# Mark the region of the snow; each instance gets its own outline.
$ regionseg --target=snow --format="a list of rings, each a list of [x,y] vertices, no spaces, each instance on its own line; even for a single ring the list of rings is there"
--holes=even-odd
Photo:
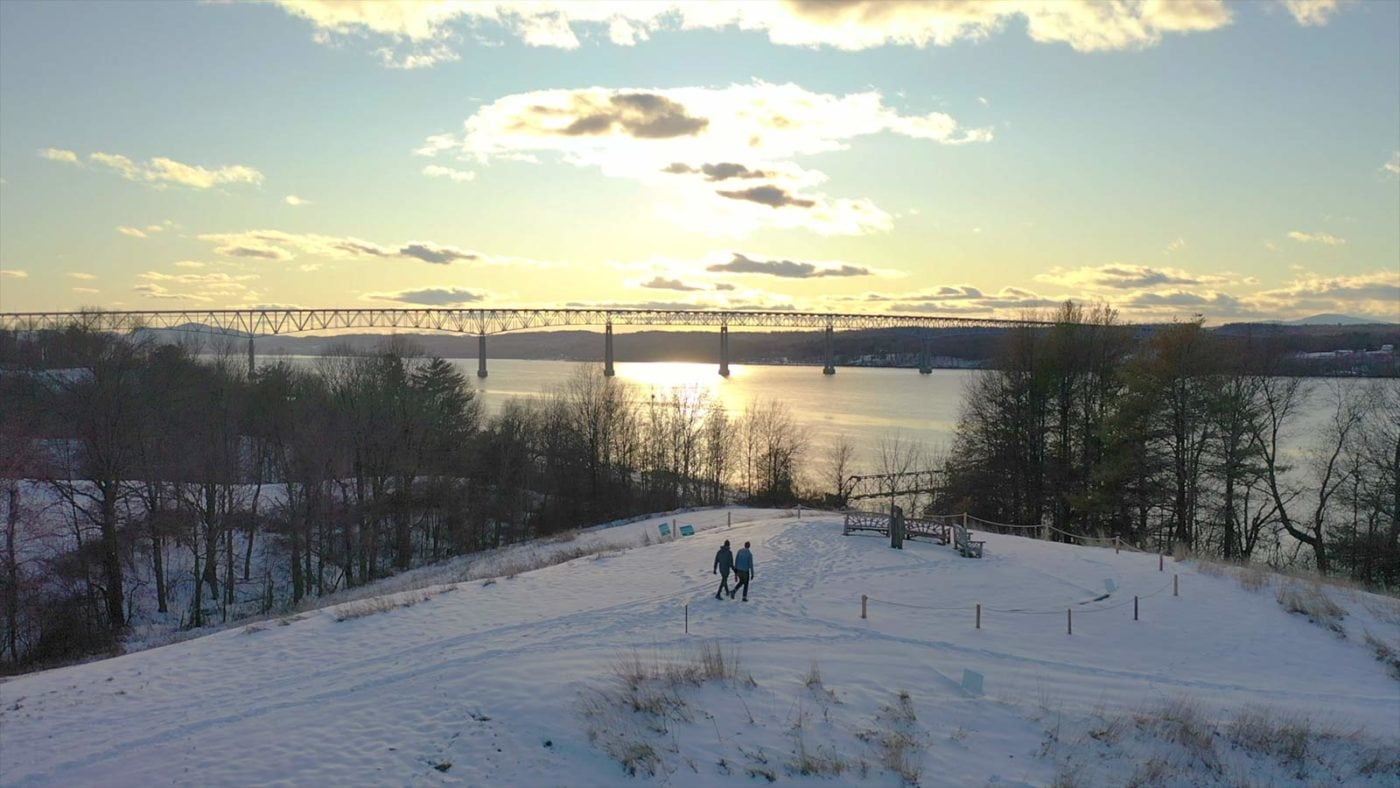
[[[799,752],[830,755],[844,764],[839,783],[901,784],[878,742],[896,729],[916,743],[909,757],[922,785],[1045,785],[1075,762],[1092,784],[1127,781],[1146,753],[1171,758],[1171,746],[1138,732],[1119,746],[1134,757],[1115,760],[1098,738],[1069,734],[1113,713],[1137,713],[1171,699],[1186,699],[1219,725],[1240,708],[1261,706],[1280,716],[1305,715],[1324,728],[1352,731],[1381,748],[1400,747],[1400,686],[1363,642],[1365,633],[1400,643],[1400,607],[1394,599],[1330,588],[1326,592],[1347,611],[1343,637],[1279,606],[1272,588],[1248,590],[1232,576],[1146,555],[988,534],[984,559],[963,559],[950,547],[915,540],[899,552],[877,535],[841,535],[841,515],[754,510],[717,510],[678,515],[697,535],[656,544],[659,518],[580,533],[575,540],[519,547],[474,565],[475,579],[410,590],[400,579],[389,597],[363,599],[98,662],[14,678],[0,685],[0,782],[5,785],[322,784],[615,785],[632,779],[602,745],[609,736],[650,744],[657,754],[656,774],[639,778],[678,786],[759,780],[832,785],[831,778],[799,774]],[[617,708],[602,729],[584,711],[618,689],[617,666],[634,655],[645,664],[666,663],[714,641],[738,656],[743,677],[672,687],[684,710],[661,722]],[[1258,783],[1305,781],[1298,768],[1222,746],[1218,770],[1176,775],[1180,785],[1243,777]],[[752,541],[756,570],[748,602],[714,599],[713,554],[722,540]],[[566,563],[520,572],[520,561],[567,549],[589,553]],[[972,696],[960,686],[965,669],[983,673],[986,692]],[[1400,773],[1345,776],[1356,784],[1395,785]],[[907,691],[914,719],[899,719],[899,692]],[[519,574],[489,581],[492,566]],[[860,619],[861,594],[869,596],[869,618]],[[1140,621],[1133,621],[1132,596],[1140,596]],[[981,603],[982,629],[975,629],[973,606]],[[1073,609],[1073,635],[1066,634],[1066,609]],[[1180,596],[1172,596],[1172,574],[1180,575]],[[822,683],[807,686],[814,664]]]

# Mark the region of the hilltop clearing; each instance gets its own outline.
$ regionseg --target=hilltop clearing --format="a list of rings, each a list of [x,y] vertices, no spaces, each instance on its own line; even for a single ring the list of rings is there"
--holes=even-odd
[[[1331,782],[1384,785],[1400,779],[1400,686],[1375,643],[1400,645],[1400,605],[1386,597],[1220,572],[1147,555],[986,534],[986,558],[963,559],[951,547],[914,541],[898,552],[876,535],[843,535],[841,516],[748,511],[729,528],[722,510],[680,516],[697,535],[644,546],[659,520],[580,534],[574,560],[512,575],[395,592],[107,660],[20,677],[0,685],[0,781],[6,785],[321,784],[617,785],[634,779],[695,786],[756,781],[935,785],[1168,784]],[[752,542],[757,566],[749,602],[714,599],[712,559],[724,539]],[[1278,599],[1325,593],[1339,614],[1291,613]],[[983,675],[981,694],[963,687],[964,669]],[[870,598],[867,619],[860,619],[862,593]],[[981,630],[975,628],[975,604],[983,605]]]

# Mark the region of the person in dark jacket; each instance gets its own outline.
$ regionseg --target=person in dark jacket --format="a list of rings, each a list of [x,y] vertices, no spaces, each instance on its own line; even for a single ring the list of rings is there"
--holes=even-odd
[[[722,599],[722,594],[729,593],[732,599],[733,595],[730,591],[728,583],[729,575],[733,566],[733,556],[731,552],[729,540],[725,540],[715,557],[714,566],[712,574],[721,574],[721,582],[715,598]]]
[[[750,579],[754,568],[752,555],[749,542],[745,542],[744,547],[739,550],[734,559],[734,568],[736,575],[736,583],[733,589],[728,592],[731,599],[742,589],[743,593],[742,600],[747,602],[747,593]]]

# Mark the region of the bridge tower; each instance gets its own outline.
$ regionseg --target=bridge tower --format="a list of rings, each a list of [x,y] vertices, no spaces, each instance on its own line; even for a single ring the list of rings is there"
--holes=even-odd
[[[478,366],[477,377],[483,379],[488,376],[487,365],[487,341],[484,329],[479,335],[478,360]]]
[[[930,354],[929,341],[925,336],[922,346],[920,358],[919,373],[925,375],[932,374]]]
[[[615,376],[614,359],[613,330],[613,325],[610,318],[605,326],[605,331],[604,376],[611,377]]]
[[[834,375],[836,372],[834,365],[833,346],[834,327],[829,321],[825,328],[824,334],[825,342],[825,364],[822,371],[823,375]]]
[[[729,329],[727,323],[722,323],[720,327],[720,359],[719,374],[726,378],[730,376],[729,357]]]

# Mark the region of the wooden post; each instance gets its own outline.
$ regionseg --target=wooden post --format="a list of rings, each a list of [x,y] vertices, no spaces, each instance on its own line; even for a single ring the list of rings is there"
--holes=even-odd
[[[1164,571],[1164,558],[1163,554],[1159,552],[1159,572]]]
[[[1115,536],[1114,543],[1115,541],[1115,554],[1119,554],[1120,550],[1120,537]]]
[[[861,618],[866,620],[867,616],[867,606],[868,598],[866,594],[862,594],[861,599],[862,610],[861,614]]]
[[[1173,581],[1173,596],[1179,596],[1179,575],[1174,574]]]
[[[1134,599],[1134,621],[1139,621],[1139,598],[1135,594]]]
[[[685,633],[688,634],[688,603],[684,605],[685,623]]]
[[[979,602],[976,606],[976,629],[980,630],[981,612],[981,607]]]
[[[802,507],[800,503],[797,506],[797,519],[801,520],[802,514]]]
[[[732,528],[732,511],[727,511],[727,528]]]
[[[1072,636],[1072,609],[1067,609],[1067,634]]]
[[[671,524],[671,538],[674,540],[679,536],[676,518],[673,518]]]

